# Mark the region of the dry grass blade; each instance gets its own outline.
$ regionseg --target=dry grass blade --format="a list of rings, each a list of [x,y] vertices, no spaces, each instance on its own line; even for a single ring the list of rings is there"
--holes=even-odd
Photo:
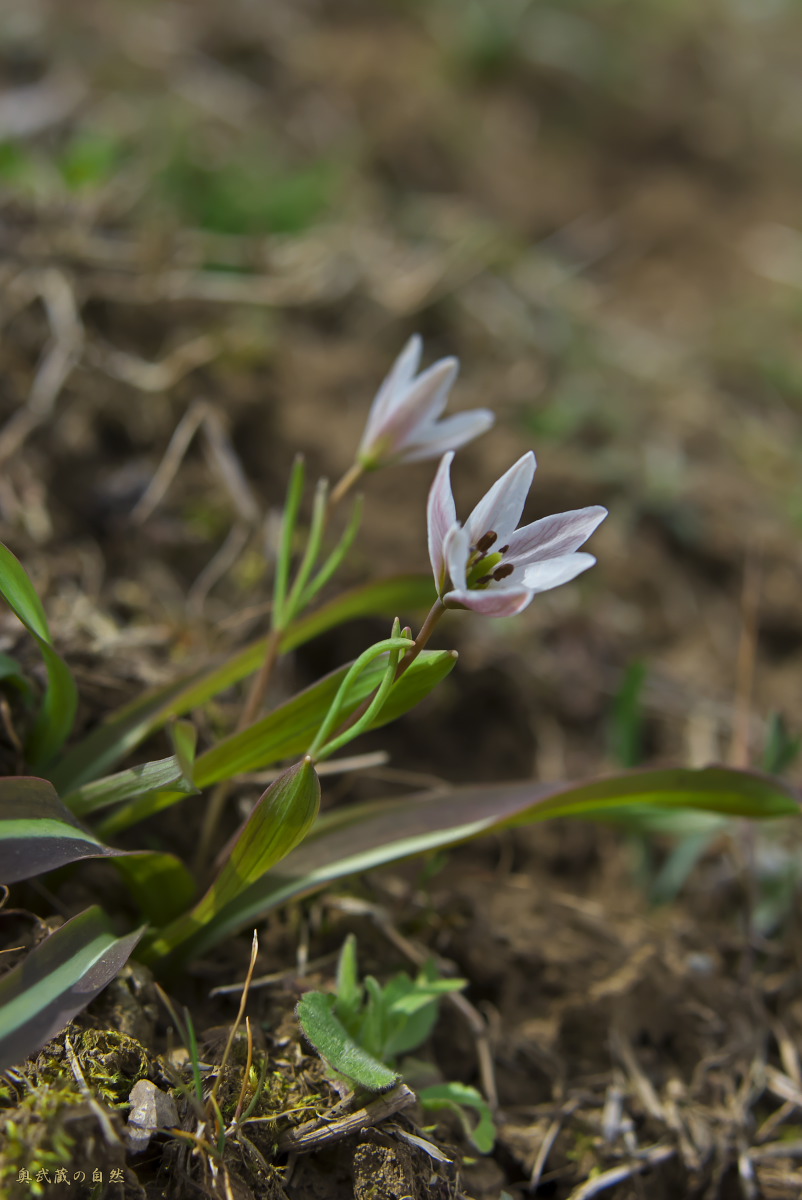
[[[64,1042],[71,1069],[75,1080],[87,1103],[91,1108],[97,1119],[106,1141],[110,1145],[118,1145],[122,1144],[105,1109],[95,1098],[90,1089],[83,1074],[79,1061],[68,1035],[64,1035]]]
[[[242,1021],[247,1003],[250,986],[254,971],[258,952],[258,936],[255,929],[253,933],[250,962],[237,1015],[232,1026],[210,1095],[210,1101],[214,1102],[240,1025]]]
[[[211,361],[220,353],[220,341],[207,335],[201,335],[181,344],[158,362],[148,361],[140,357],[97,342],[87,348],[87,360],[109,375],[144,392],[153,394],[168,391],[189,373]]]
[[[567,1120],[579,1106],[579,1100],[573,1099],[567,1103],[549,1126],[540,1145],[530,1176],[529,1185],[530,1192],[535,1192],[545,1169],[549,1156],[558,1136]]]
[[[84,332],[72,287],[64,273],[54,268],[31,272],[27,280],[33,295],[40,297],[44,304],[52,340],[38,367],[25,405],[12,415],[0,432],[0,463],[5,462],[18,451],[30,433],[50,416],[56,401],[72,371],[81,358],[84,344]]]
[[[643,1151],[642,1156],[637,1160],[600,1173],[573,1190],[567,1200],[589,1200],[596,1195],[632,1178],[642,1172],[669,1160],[676,1155],[676,1148],[669,1146],[655,1146]]]
[[[277,1148],[282,1153],[291,1152],[297,1155],[311,1153],[375,1125],[413,1105],[416,1100],[415,1093],[402,1083],[389,1092],[375,1098],[362,1108],[344,1116],[331,1119],[330,1113],[289,1130],[278,1139]]]

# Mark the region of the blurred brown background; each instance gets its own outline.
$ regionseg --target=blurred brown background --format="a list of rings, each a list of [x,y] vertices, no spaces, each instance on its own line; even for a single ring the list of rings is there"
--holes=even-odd
[[[463,650],[462,689],[498,695],[506,721],[521,728],[486,764],[486,774],[573,774],[614,760],[760,758],[768,716],[784,711],[794,722],[802,648],[799,590],[802,268],[799,197],[802,102],[798,57],[802,12],[792,0],[559,0],[297,0],[4,3],[0,22],[1,532],[37,575],[63,637],[116,652],[109,678],[155,679],[171,669],[164,656],[185,657],[248,634],[257,620],[236,615],[267,596],[260,519],[281,500],[291,454],[302,448],[312,468],[336,477],[348,465],[377,383],[412,330],[425,335],[427,359],[456,352],[464,364],[450,410],[488,404],[498,412],[498,428],[459,455],[454,475],[463,512],[525,448],[540,461],[528,516],[601,501],[612,514],[592,543],[600,565],[575,584],[542,597],[515,623],[454,618],[447,633]],[[359,571],[427,569],[422,516],[432,464],[370,479]],[[203,399],[236,461],[233,499],[216,456],[197,438],[165,496],[142,524],[128,520],[177,425]],[[758,611],[757,670],[750,686],[749,649]]]

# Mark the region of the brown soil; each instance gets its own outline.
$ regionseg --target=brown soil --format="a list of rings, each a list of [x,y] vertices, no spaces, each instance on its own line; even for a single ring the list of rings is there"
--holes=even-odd
[[[422,709],[359,745],[389,751],[389,765],[327,784],[327,806],[445,781],[577,778],[631,763],[761,763],[771,713],[796,721],[802,651],[799,593],[800,285],[798,218],[798,14],[778,3],[761,21],[748,4],[710,6],[520,5],[292,0],[136,4],[49,1],[16,10],[0,45],[2,222],[0,226],[0,533],[31,572],[82,693],[81,730],[141,690],[260,634],[269,592],[262,522],[282,499],[292,454],[303,450],[311,473],[337,478],[349,466],[375,386],[411,331],[423,332],[429,357],[456,352],[463,362],[454,407],[493,406],[498,428],[459,455],[454,482],[462,511],[530,445],[540,460],[528,516],[603,502],[612,514],[592,543],[599,565],[578,583],[545,595],[514,623],[452,618],[437,642],[460,649],[458,669]],[[296,1163],[281,1185],[289,1200],[416,1197],[790,1200],[802,1191],[802,1065],[795,830],[724,828],[669,903],[653,907],[648,889],[674,842],[561,823],[502,835],[436,860],[381,871],[269,918],[261,932],[258,972],[277,979],[252,993],[249,1013],[266,1024],[268,1046],[320,1082],[316,1061],[287,1030],[300,991],[332,982],[332,955],[354,930],[363,967],[384,978],[428,953],[468,980],[469,1009],[446,1006],[428,1054],[444,1077],[474,1084],[499,1106],[495,1152],[474,1161],[457,1125],[431,1134],[451,1162],[439,1165],[398,1133],[414,1129],[408,1114]],[[423,511],[431,463],[372,477],[352,575],[427,568]],[[173,991],[203,1031],[232,1022],[237,999],[208,993],[244,977],[251,940],[243,935],[197,966]],[[200,436],[146,520],[131,517],[183,416],[201,402],[237,467],[233,489]],[[283,664],[276,690],[286,694],[359,652],[384,625],[366,622],[318,640]],[[189,1195],[212,1186],[174,1146],[126,1164],[125,1195]],[[638,745],[622,765],[621,689],[637,662],[646,665]],[[103,868],[30,903],[45,918],[69,915],[91,901]],[[169,1019],[143,985],[128,1034],[166,1053]],[[231,1185],[237,1197],[282,1195],[277,1182],[244,1160]],[[196,717],[203,743],[236,719],[239,695]],[[40,669],[12,616],[2,616],[0,648]],[[190,799],[156,833],[188,839]],[[30,86],[42,102],[41,126],[12,137],[31,106]],[[7,718],[0,747],[7,772],[21,769]],[[101,1025],[115,1004],[113,988],[78,1025]]]

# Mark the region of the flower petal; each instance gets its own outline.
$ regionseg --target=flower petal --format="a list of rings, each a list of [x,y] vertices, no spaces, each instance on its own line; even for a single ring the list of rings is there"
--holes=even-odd
[[[409,339],[380,386],[372,403],[360,448],[360,455],[368,450],[374,440],[378,436],[385,421],[402,398],[417,372],[422,354],[422,340],[419,334],[414,334]]]
[[[578,549],[590,536],[607,515],[607,510],[599,505],[548,516],[514,531],[507,540],[508,548],[507,557],[519,566],[572,553]]]
[[[453,587],[462,590],[467,590],[467,564],[470,551],[470,547],[466,531],[456,522],[448,531],[444,539],[443,550],[447,575]]]
[[[490,489],[474,509],[465,524],[471,544],[475,545],[484,534],[492,530],[498,534],[497,546],[507,543],[520,518],[534,475],[536,464],[534,454],[530,451],[519,459]]]
[[[448,450],[454,450],[484,433],[493,425],[496,416],[489,410],[480,409],[457,414],[426,426],[417,432],[414,439],[407,442],[407,447],[402,453],[397,461],[408,463],[437,457]]]
[[[454,457],[453,451],[443,456],[430,489],[427,506],[427,523],[429,555],[436,585],[439,595],[445,583],[445,558],[443,546],[446,535],[451,527],[456,524],[456,511],[450,481],[450,467]]]
[[[546,591],[570,581],[596,563],[595,556],[580,552],[553,558],[527,566],[524,571],[524,583],[533,593]]]
[[[534,593],[527,587],[508,588],[491,586],[484,590],[453,589],[443,597],[444,604],[449,607],[458,605],[487,616],[495,617],[512,616],[524,610],[530,603]]]
[[[414,437],[419,427],[435,421],[447,404],[448,394],[456,379],[459,368],[458,360],[452,357],[437,361],[405,388],[403,394],[386,414],[377,433],[377,440],[387,444],[387,458],[396,456],[404,450],[406,441]]]

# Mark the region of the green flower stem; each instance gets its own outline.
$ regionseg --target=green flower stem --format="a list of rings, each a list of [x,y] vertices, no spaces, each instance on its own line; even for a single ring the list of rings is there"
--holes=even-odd
[[[303,590],[298,601],[298,613],[302,612],[313,598],[325,585],[340,566],[353,544],[361,522],[362,506],[361,497],[357,497],[351,518],[343,533],[339,542],[333,549],[323,565],[314,577]],[[330,503],[327,515],[331,510]]]
[[[334,508],[361,477],[364,469],[356,463],[345,474],[331,493],[325,481],[320,481],[317,488],[309,537],[303,559],[288,595],[293,543],[305,478],[304,458],[297,456],[294,462],[288,488],[279,551],[276,563],[271,629],[266,641],[265,654],[261,667],[254,677],[234,732],[241,732],[254,722],[264,702],[279,653],[281,637],[288,623],[299,614],[336,571],[352,544],[359,526],[362,508],[358,506],[341,540],[311,583],[309,578],[319,554],[328,520]],[[196,874],[205,868],[221,817],[234,780],[223,780],[212,793],[206,810],[195,860]]]
[[[300,601],[320,553],[328,512],[328,480],[320,479],[316,487],[311,524],[304,553],[285,604],[282,619],[283,626],[290,622],[302,607]]]
[[[426,618],[416,639],[409,647],[407,652],[396,668],[393,682],[397,681],[405,672],[426,646],[437,623],[445,610],[445,607],[438,598]],[[337,738],[351,730],[364,716],[373,702],[376,692],[366,698],[341,726],[336,735]]]
[[[399,679],[426,646],[436,625],[446,609],[439,597],[435,602],[427,616],[413,644],[398,666],[395,678]]]
[[[354,662],[344,678],[337,692],[327,715],[307,753],[310,758],[316,759],[321,748],[325,745],[336,725],[344,701],[351,684],[374,659],[387,652],[399,651],[409,646],[408,639],[397,636],[386,639],[371,646]],[[369,697],[366,702],[359,706],[355,719],[350,719],[337,734],[343,733],[363,717],[374,697]]]
[[[290,479],[282,524],[281,539],[277,558],[274,585],[274,596],[272,614],[272,627],[281,629],[285,623],[285,606],[292,554],[293,542],[305,479],[304,460],[300,455],[295,458]]]
[[[317,751],[316,761],[321,762],[328,758],[336,751],[359,735],[371,722],[381,709],[395,680],[397,666],[401,648],[390,651],[388,664],[379,686],[374,692],[368,707],[360,718],[350,727],[328,742]]]

